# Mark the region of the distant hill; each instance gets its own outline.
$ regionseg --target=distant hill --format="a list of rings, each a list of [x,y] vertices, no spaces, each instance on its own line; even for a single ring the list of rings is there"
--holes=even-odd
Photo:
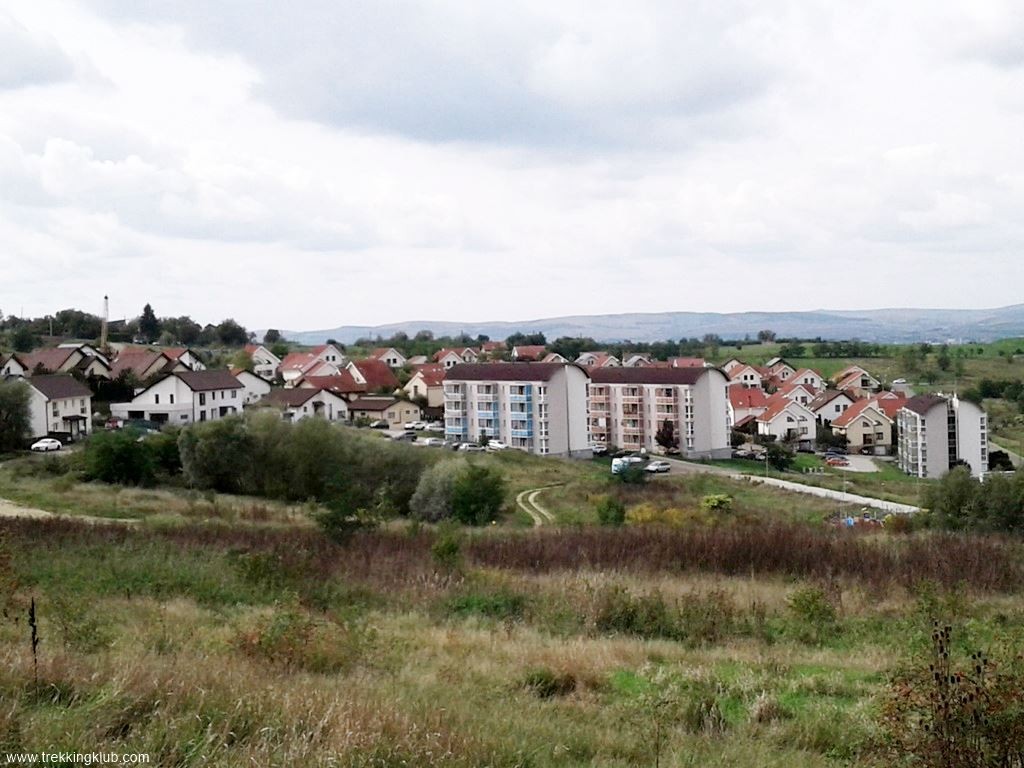
[[[515,332],[543,332],[550,341],[561,336],[592,337],[601,342],[650,341],[698,337],[713,333],[725,338],[755,337],[758,331],[769,328],[781,337],[856,339],[879,342],[955,341],[989,341],[1001,338],[1024,335],[1024,303],[1001,308],[976,310],[932,309],[822,310],[796,312],[695,313],[691,312],[637,313],[609,315],[581,315],[509,322],[499,321],[489,322],[410,321],[376,326],[348,326],[312,331],[284,331],[285,338],[301,343],[314,344],[331,338],[343,343],[351,343],[360,338],[381,336],[385,338],[399,331],[412,335],[421,330],[431,330],[436,336],[466,333],[472,336],[484,334],[494,339],[503,339]]]

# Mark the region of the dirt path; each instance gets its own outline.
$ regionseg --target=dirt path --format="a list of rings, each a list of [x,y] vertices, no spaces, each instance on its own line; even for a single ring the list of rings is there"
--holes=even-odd
[[[0,518],[52,519],[62,518],[94,523],[107,524],[111,523],[124,524],[133,524],[138,523],[139,519],[123,518],[108,518],[80,515],[69,515],[56,513],[44,510],[20,505],[5,499],[0,499]]]
[[[537,501],[537,496],[544,490],[553,486],[545,486],[534,489],[528,489],[519,493],[516,498],[516,502],[519,507],[530,516],[533,521],[534,526],[539,526],[556,523],[554,515]]]

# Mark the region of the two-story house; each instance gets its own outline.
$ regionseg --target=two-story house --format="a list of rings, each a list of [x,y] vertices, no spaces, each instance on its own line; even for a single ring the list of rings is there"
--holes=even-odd
[[[216,420],[242,411],[245,397],[245,387],[227,370],[206,370],[202,371],[178,371],[163,377],[136,394],[130,402],[111,404],[111,416],[121,420],[145,420],[157,423],[181,425]]]
[[[30,390],[30,425],[31,437],[36,438],[52,435],[65,439],[73,440],[92,433],[91,410],[91,392],[88,387],[68,374],[40,375],[25,379],[25,384]]]

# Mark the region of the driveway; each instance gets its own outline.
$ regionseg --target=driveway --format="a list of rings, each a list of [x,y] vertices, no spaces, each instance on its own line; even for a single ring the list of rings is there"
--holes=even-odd
[[[845,457],[849,462],[849,466],[843,467],[836,467],[836,469],[849,472],[869,473],[879,471],[879,468],[871,457],[862,455],[851,454]]]

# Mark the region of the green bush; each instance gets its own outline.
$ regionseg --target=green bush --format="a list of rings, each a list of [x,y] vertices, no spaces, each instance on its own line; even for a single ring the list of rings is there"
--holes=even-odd
[[[505,494],[505,483],[499,471],[475,464],[471,464],[457,477],[452,490],[452,513],[456,520],[469,525],[481,525],[496,519],[503,505]]]
[[[518,620],[523,617],[527,602],[525,596],[500,587],[499,590],[467,591],[448,600],[446,604],[447,612],[451,615],[463,617],[471,615],[478,615],[496,619],[511,620]]]
[[[797,589],[788,598],[788,607],[796,624],[795,633],[802,641],[814,644],[820,644],[835,636],[839,629],[837,612],[824,590],[814,586],[806,586]]]
[[[155,464],[151,447],[141,435],[132,430],[118,430],[94,434],[86,444],[85,475],[87,479],[129,485],[151,485],[155,478]]]
[[[626,516],[626,508],[622,501],[616,498],[609,496],[604,496],[597,502],[596,507],[597,516],[599,521],[602,525],[613,526],[620,526],[624,523]]]
[[[426,469],[421,476],[410,500],[410,514],[414,519],[429,522],[437,522],[450,518],[452,514],[454,490],[458,478],[467,468],[467,462],[460,459],[442,461]]]

